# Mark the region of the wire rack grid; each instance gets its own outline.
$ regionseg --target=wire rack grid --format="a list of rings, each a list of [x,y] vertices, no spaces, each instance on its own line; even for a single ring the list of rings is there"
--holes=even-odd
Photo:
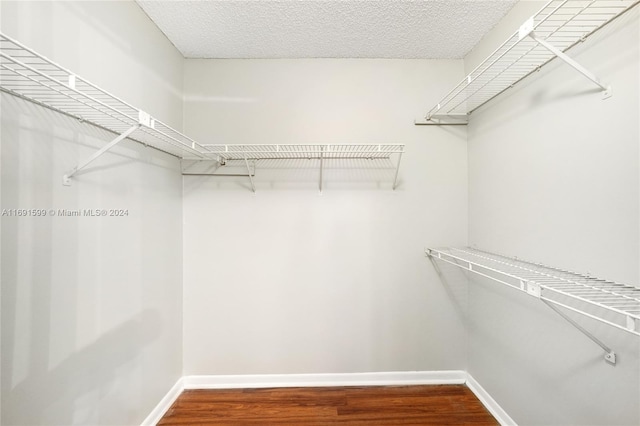
[[[525,261],[472,248],[434,248],[426,250],[429,256],[527,293],[544,301],[640,336],[640,288],[633,286],[596,278],[591,276]]]
[[[36,103],[40,105],[90,123],[118,134],[124,133],[132,127],[144,122],[129,138],[179,157],[187,155],[206,159],[205,149],[196,142],[164,123],[149,116],[135,107],[91,83],[6,35],[0,33],[0,87],[4,91]]]
[[[214,160],[223,162],[227,160],[292,159],[389,159],[391,155],[404,153],[404,144],[332,144],[278,144],[202,145],[160,121],[91,83],[6,35],[0,33],[0,89],[6,92],[121,135],[126,134],[129,138],[181,158],[200,160]]]
[[[221,160],[261,160],[266,159],[270,160],[283,159],[388,159],[395,154],[403,154],[405,144],[285,144],[261,144],[249,145],[235,144],[223,145],[219,144],[215,145],[202,145],[207,150],[207,154],[219,156]]]
[[[553,53],[530,37],[523,37],[518,30],[428,111],[425,118],[429,120],[435,115],[466,115],[471,113],[482,105],[512,86],[556,57]],[[533,17],[533,30],[537,36],[564,52],[631,8],[640,3],[638,0],[551,0],[538,12]]]

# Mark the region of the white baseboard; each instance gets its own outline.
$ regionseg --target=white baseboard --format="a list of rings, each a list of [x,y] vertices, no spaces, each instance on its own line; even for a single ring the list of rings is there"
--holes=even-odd
[[[183,377],[185,389],[216,389],[249,388],[284,387],[313,387],[336,386],[361,386],[439,384],[464,384],[468,378],[466,372],[457,370],[449,371],[421,371],[399,372],[352,373],[330,374],[278,374],[256,375],[205,375],[187,376]]]
[[[466,383],[467,387],[471,390],[487,409],[496,419],[502,426],[517,426],[516,422],[510,417],[507,413],[490,395],[470,374],[468,374]]]
[[[199,375],[185,376],[178,380],[143,422],[142,426],[156,425],[178,397],[184,389],[227,389],[250,388],[292,387],[364,386],[421,385],[454,384],[466,384],[469,388],[502,426],[516,426],[515,422],[506,412],[473,377],[466,372],[461,370],[443,371],[376,372],[370,373],[307,374],[271,374],[249,375]]]
[[[141,426],[155,426],[161,419],[182,392],[184,389],[183,381],[184,383],[184,378],[180,378],[176,383],[162,399],[158,404],[141,424]]]

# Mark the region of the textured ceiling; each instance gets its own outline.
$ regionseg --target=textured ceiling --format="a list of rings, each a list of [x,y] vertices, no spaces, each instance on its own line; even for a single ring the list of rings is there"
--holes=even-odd
[[[141,7],[182,53],[188,58],[462,58],[498,22],[517,0],[309,0],[252,0],[182,1],[136,0]]]

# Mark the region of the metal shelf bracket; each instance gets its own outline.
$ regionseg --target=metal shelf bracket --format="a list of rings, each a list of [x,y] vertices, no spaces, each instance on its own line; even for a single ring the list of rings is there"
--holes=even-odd
[[[469,114],[465,113],[460,113],[438,114],[437,113],[428,115],[423,118],[417,119],[413,122],[416,126],[427,125],[441,126],[442,125],[467,125],[469,120]]]
[[[526,37],[529,37],[548,50],[591,81],[602,89],[602,99],[606,99],[612,96],[612,89],[610,85],[607,85],[601,82],[600,79],[580,64],[552,44],[537,35],[534,31],[534,18],[530,17],[520,28],[518,34],[520,40]]]
[[[319,190],[320,194],[322,194],[323,176],[323,170],[324,164],[323,159],[324,161],[324,154],[325,148],[326,147],[322,146],[320,152],[320,161],[319,180]]]
[[[612,365],[616,365],[616,356],[615,352],[606,345],[592,334],[568,316],[558,308],[552,304],[544,300],[542,300],[546,305],[568,322],[578,330],[594,342],[599,346],[605,351],[604,360]]]
[[[251,173],[251,169],[248,161],[246,152],[243,152],[244,162],[247,169],[249,180],[250,178],[251,189],[252,187],[252,191],[255,195],[256,191],[255,186],[252,174]]]
[[[127,130],[114,139],[109,143],[103,147],[90,157],[82,162],[77,166],[65,174],[62,179],[63,185],[67,186],[71,186],[71,179],[73,176],[109,150],[125,139],[138,129],[139,129],[142,124],[138,123]]]
[[[155,125],[155,119],[149,114],[139,109],[138,114],[138,123],[132,126],[99,150],[93,155],[82,162],[63,176],[63,185],[67,186],[71,186],[71,178],[77,173],[86,167],[91,163],[132,134],[142,126],[153,129]],[[74,75],[69,75],[69,86],[74,88],[76,79]]]
[[[394,180],[392,188],[394,191],[397,187],[398,181],[398,175],[403,152],[401,151],[399,154],[396,166],[396,172],[395,170]]]

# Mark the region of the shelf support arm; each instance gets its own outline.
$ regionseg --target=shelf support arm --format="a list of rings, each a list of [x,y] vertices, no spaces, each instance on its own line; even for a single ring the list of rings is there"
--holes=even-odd
[[[534,25],[533,18],[529,18],[519,29],[519,40],[527,36],[529,37],[548,50],[563,61],[579,72],[603,90],[603,100],[611,96],[611,86],[602,83],[597,76],[592,73],[576,61],[557,48],[553,45],[542,38],[537,36],[534,31]]]
[[[319,183],[319,189],[320,193],[322,193],[323,179],[323,162],[324,146],[321,146],[320,157],[320,164]]]
[[[82,162],[77,166],[68,172],[63,176],[63,185],[70,186],[72,177],[106,152],[129,136],[135,131],[140,128],[141,124],[142,123],[138,123],[127,130],[121,134],[109,143],[103,147],[91,156]]]
[[[603,84],[599,79],[599,78],[585,68],[580,64],[564,53],[551,44],[539,37],[533,32],[529,34],[530,37],[551,52],[582,74],[598,86],[605,92],[610,91],[610,86]]]
[[[539,299],[564,319],[599,346],[605,351],[604,360],[612,365],[616,365],[616,355],[614,351],[584,328],[554,305],[551,303],[543,299]]]
[[[403,152],[400,152],[399,155],[395,173],[392,188],[394,190],[396,189],[398,181],[398,174],[402,157]]]
[[[247,157],[246,152],[244,152],[244,159],[251,185],[252,191],[255,195],[256,191],[253,179],[249,165]]]

